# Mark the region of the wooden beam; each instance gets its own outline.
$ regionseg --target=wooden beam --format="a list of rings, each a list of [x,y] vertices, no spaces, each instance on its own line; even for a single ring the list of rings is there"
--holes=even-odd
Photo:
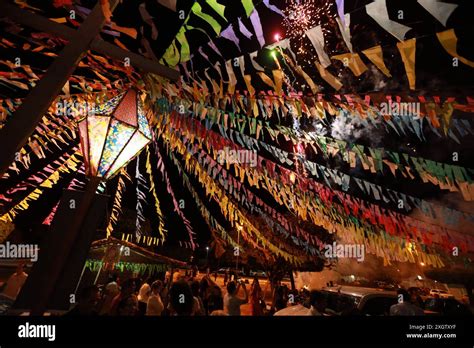
[[[106,20],[99,2],[93,9],[69,43],[65,46],[58,56],[53,62],[45,74],[28,95],[11,118],[0,131],[0,178],[8,169],[10,164],[14,161],[15,155],[25,145],[46,112],[74,71],[77,65],[89,48],[91,43],[97,36],[100,32]],[[110,3],[111,11],[117,6],[118,0],[111,0]]]
[[[152,73],[165,77],[172,81],[177,81],[180,75],[179,71],[170,68],[160,64],[157,62],[150,59],[146,58],[141,55],[123,49],[117,46],[105,41],[100,38],[96,38],[91,44],[91,48],[100,53],[109,56],[109,57],[123,61],[128,57],[130,60],[130,65],[145,72]]]
[[[97,52],[118,60],[123,61],[127,58],[130,58],[130,65],[145,72],[153,73],[169,79],[173,81],[177,81],[179,77],[179,72],[156,62],[141,55],[123,49],[117,46],[103,40],[99,36],[93,39],[90,48]],[[16,22],[30,27],[34,29],[56,35],[66,40],[70,41],[76,36],[76,30],[62,24],[57,23],[30,11],[21,9],[17,6],[4,2],[0,2],[0,8],[3,15]]]
[[[65,39],[70,40],[76,35],[76,30],[64,25],[52,21],[47,18],[27,10],[22,9],[19,7],[5,1],[0,1],[1,17],[6,17],[20,24],[26,25],[39,31],[53,34]]]

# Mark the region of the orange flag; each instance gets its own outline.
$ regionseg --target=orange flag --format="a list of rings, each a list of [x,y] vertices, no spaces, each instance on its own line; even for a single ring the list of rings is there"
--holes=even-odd
[[[416,38],[411,39],[397,43],[397,47],[401,55],[405,68],[409,84],[411,90],[415,90],[416,78],[415,68],[416,50]]]
[[[325,69],[322,65],[317,62],[315,62],[315,64],[322,78],[336,90],[338,90],[342,87],[342,83],[335,77]]]
[[[391,77],[390,71],[389,71],[384,62],[382,49],[380,45],[367,49],[361,52],[373,63],[373,64],[377,66],[378,69],[384,73],[387,77]]]
[[[469,60],[464,57],[458,55],[457,50],[457,38],[454,29],[452,29],[439,33],[437,33],[437,36],[441,44],[446,51],[452,56],[456,58],[462,62],[463,63],[469,66],[474,68],[474,62],[473,62]]]
[[[333,56],[330,58],[342,61],[345,66],[346,66],[352,71],[355,76],[359,76],[363,74],[368,68],[367,67],[363,62],[360,57],[359,54],[355,53],[348,53],[344,54]]]

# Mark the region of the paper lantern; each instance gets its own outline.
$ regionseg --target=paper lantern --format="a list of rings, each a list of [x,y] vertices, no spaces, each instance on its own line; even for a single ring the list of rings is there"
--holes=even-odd
[[[148,121],[145,115],[143,104],[136,90],[132,89],[115,97],[94,109],[94,111],[78,122],[82,150],[87,176],[108,179],[112,177],[131,160],[151,141],[152,137]]]

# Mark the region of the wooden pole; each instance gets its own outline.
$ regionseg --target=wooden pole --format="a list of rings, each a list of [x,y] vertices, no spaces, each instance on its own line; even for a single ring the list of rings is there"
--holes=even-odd
[[[81,274],[78,281],[74,291],[74,295],[75,293],[77,296],[78,290],[78,289],[82,280],[86,267],[86,265],[85,263],[82,269]],[[94,286],[96,283],[97,282],[94,282]]]
[[[89,48],[92,42],[100,32],[106,20],[102,11],[101,5],[98,3],[75,34],[73,39],[67,44],[54,61],[49,68],[46,73],[31,91],[11,118],[0,131],[0,179],[4,175],[11,163],[14,161],[15,155],[27,143],[28,139],[33,133],[41,119],[74,71],[78,63]],[[111,11],[117,6],[118,0],[111,0],[110,3]]]
[[[96,285],[100,275],[103,268],[104,263],[102,261],[101,266],[99,270],[96,275],[95,280],[94,278],[94,283],[92,284]]]
[[[94,199],[95,193],[100,182],[100,178],[89,178],[83,197],[80,202],[69,230],[65,231],[64,235],[61,241],[61,248],[54,249],[54,253],[48,254],[44,263],[38,264],[38,268],[33,269],[32,276],[28,278],[27,283],[31,281],[30,288],[35,287],[34,295],[35,300],[31,309],[31,315],[43,315],[48,305],[50,297],[54,289],[57,280],[61,275],[63,268],[76,240],[78,237],[90,207]]]
[[[294,277],[293,271],[291,269],[289,273],[290,278],[291,288],[292,291],[295,291],[296,289]]]

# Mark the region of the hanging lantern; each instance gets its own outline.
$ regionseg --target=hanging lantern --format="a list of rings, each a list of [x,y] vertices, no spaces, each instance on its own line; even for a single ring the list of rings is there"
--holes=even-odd
[[[138,93],[134,88],[95,108],[93,112],[78,122],[82,150],[87,176],[108,179],[112,177],[131,160],[151,141],[152,137],[148,121],[145,115],[143,104]]]

